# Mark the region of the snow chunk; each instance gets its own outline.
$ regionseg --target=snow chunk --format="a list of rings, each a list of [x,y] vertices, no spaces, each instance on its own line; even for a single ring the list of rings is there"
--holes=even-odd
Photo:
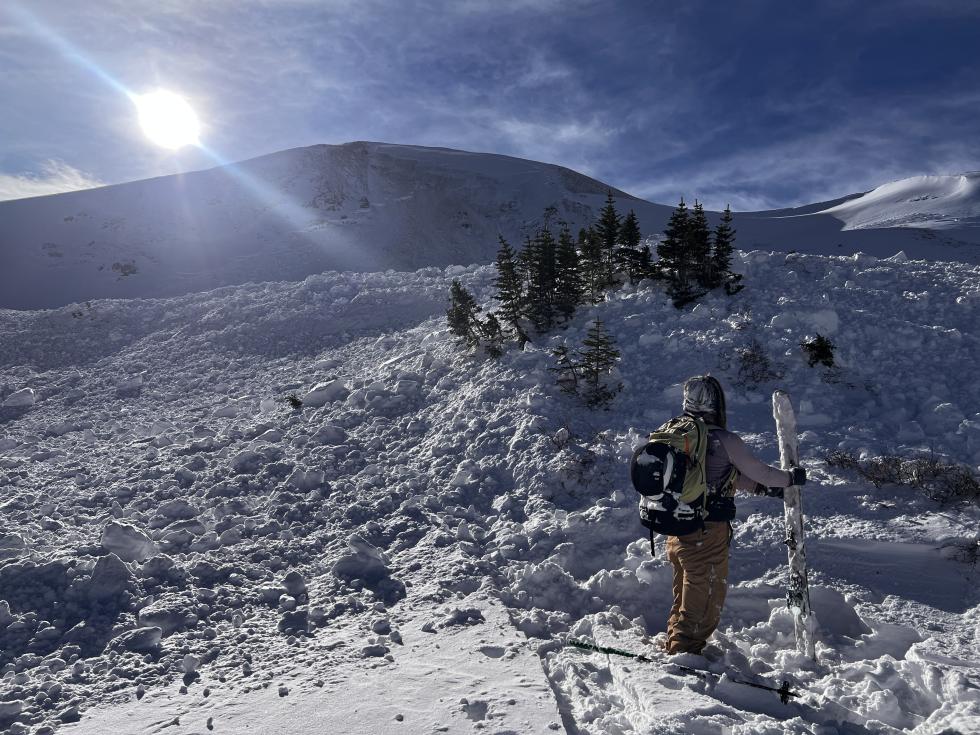
[[[9,395],[2,403],[2,408],[26,408],[34,406],[36,402],[36,392],[31,388],[23,388]]]
[[[310,491],[315,490],[324,485],[325,479],[324,471],[318,470],[312,470],[300,467],[297,467],[286,480],[288,486],[304,491]]]
[[[305,406],[320,407],[328,403],[346,398],[349,392],[341,379],[337,378],[330,381],[317,384],[306,394],[301,399]]]
[[[20,534],[14,533],[8,533],[4,534],[0,534],[0,559],[8,559],[20,556],[26,549],[27,545],[25,540]]]
[[[335,446],[344,443],[347,438],[347,432],[341,427],[333,425],[322,425],[312,437],[314,441],[320,444]]]
[[[101,538],[102,547],[125,561],[135,561],[142,562],[159,552],[157,547],[147,534],[132,525],[113,520],[109,522],[103,530]]]
[[[348,540],[349,553],[342,556],[335,563],[332,568],[333,574],[338,577],[352,579],[360,579],[369,583],[378,581],[389,575],[389,562],[387,557],[384,553],[357,534],[353,534]]]

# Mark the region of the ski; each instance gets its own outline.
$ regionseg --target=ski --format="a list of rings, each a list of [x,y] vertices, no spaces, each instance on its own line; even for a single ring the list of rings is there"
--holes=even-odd
[[[814,636],[814,621],[810,604],[805,549],[801,493],[799,487],[791,486],[784,489],[784,509],[789,570],[789,584],[787,594],[787,604],[793,616],[797,649],[811,659],[815,659]],[[772,402],[782,469],[788,470],[799,465],[796,416],[789,396],[785,391],[778,390],[773,393]]]
[[[668,661],[661,661],[642,655],[614,648],[600,646],[583,641],[575,640],[567,640],[566,645],[580,649],[610,655],[616,655],[630,658],[643,663],[661,663],[679,670],[683,673],[693,675],[701,679],[717,681],[724,675],[700,670],[680,664]],[[782,704],[788,704],[790,697],[799,697],[800,693],[791,690],[788,680],[783,680],[779,688],[740,679],[728,675],[730,680],[734,683],[773,692],[779,695]]]

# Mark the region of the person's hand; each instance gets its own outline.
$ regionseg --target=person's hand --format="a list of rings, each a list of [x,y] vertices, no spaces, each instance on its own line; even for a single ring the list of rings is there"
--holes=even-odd
[[[791,485],[802,486],[806,484],[806,472],[804,468],[799,466],[793,467],[790,471],[791,477]]]
[[[769,497],[780,498],[781,500],[784,496],[784,488],[778,487],[768,487],[760,483],[757,483],[753,491],[757,495],[763,495]]]

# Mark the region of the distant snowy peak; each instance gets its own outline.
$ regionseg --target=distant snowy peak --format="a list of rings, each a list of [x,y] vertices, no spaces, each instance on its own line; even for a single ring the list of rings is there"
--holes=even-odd
[[[880,186],[862,195],[821,211],[843,221],[845,230],[893,227],[907,227],[941,229],[980,227],[980,172],[971,172],[959,175],[921,176],[907,178]]]

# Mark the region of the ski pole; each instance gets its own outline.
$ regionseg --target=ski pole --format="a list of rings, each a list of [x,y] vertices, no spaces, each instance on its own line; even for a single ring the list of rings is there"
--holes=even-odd
[[[610,647],[603,647],[583,641],[569,640],[567,645],[584,650],[627,657],[644,663],[655,663],[654,659],[649,658],[641,654],[637,654]],[[780,687],[774,687],[753,682],[743,680],[729,676],[730,682],[774,692],[779,695],[782,704],[789,704],[789,697],[798,697],[802,695],[798,692],[792,691],[788,680],[783,680]],[[664,662],[667,664],[704,679],[711,678],[718,680],[722,675],[711,672],[702,671],[676,663]]]

